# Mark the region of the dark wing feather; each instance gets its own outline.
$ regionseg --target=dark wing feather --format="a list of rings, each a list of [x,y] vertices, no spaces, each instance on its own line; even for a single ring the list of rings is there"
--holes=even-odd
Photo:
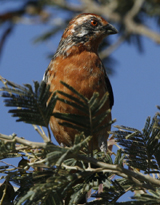
[[[105,76],[105,80],[107,88],[107,89],[109,93],[110,107],[111,109],[114,104],[114,97],[112,87],[109,79],[107,75]]]

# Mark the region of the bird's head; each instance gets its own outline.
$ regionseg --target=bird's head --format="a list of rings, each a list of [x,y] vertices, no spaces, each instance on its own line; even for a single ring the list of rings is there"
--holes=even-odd
[[[97,51],[98,47],[101,42],[103,38],[111,34],[116,34],[118,31],[102,17],[98,15],[90,13],[82,13],[74,18],[70,21],[68,26],[63,33],[61,41],[59,45],[59,49],[61,48],[65,52],[70,49],[74,46],[81,48],[85,48],[85,49],[93,51]]]

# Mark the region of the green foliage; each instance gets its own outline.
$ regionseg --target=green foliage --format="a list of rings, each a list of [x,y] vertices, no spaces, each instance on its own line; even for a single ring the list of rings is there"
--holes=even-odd
[[[123,126],[115,126],[119,129],[114,131],[109,143],[113,142],[113,135],[115,140],[114,144],[121,147],[115,152],[110,147],[106,153],[94,149],[92,154],[88,152],[88,142],[93,138],[93,134],[97,133],[107,125],[103,126],[101,124],[110,111],[99,114],[99,111],[106,101],[108,97],[107,93],[99,100],[99,93],[94,93],[90,100],[86,98],[75,90],[74,88],[63,82],[60,82],[75,95],[73,96],[59,90],[55,94],[49,93],[49,87],[42,81],[39,85],[38,81],[34,83],[34,89],[29,85],[20,86],[4,79],[6,87],[2,88],[2,95],[5,99],[5,105],[18,108],[10,111],[14,117],[18,117],[18,121],[22,121],[48,127],[49,118],[53,115],[59,119],[66,120],[62,124],[65,126],[71,127],[80,131],[75,137],[74,145],[71,147],[64,147],[56,146],[50,141],[41,144],[37,142],[30,142],[27,140],[19,138],[15,135],[9,136],[0,134],[0,159],[23,156],[17,167],[2,161],[5,165],[0,167],[6,181],[0,188],[1,199],[6,200],[7,195],[7,202],[18,205],[22,204],[27,205],[63,204],[68,205],[83,203],[88,204],[154,204],[159,203],[160,193],[159,191],[160,183],[158,176],[160,171],[159,167],[160,163],[159,156],[160,146],[159,142],[160,132],[159,113],[153,119],[147,118],[145,125],[142,131],[136,129]],[[52,113],[56,101],[60,101],[82,111],[82,115],[77,115],[62,113]],[[119,202],[120,197],[126,193],[131,190],[134,194],[129,201]],[[17,191],[13,190],[11,182],[19,186]],[[9,190],[12,190],[12,196],[8,196]],[[89,200],[85,203],[86,195]],[[50,98],[52,103],[48,102]],[[153,176],[149,176],[152,172]],[[39,118],[42,120],[41,124]]]
[[[159,160],[157,154],[160,150],[159,151],[160,145],[159,141],[160,135],[160,130],[158,127],[154,127],[158,120],[156,115],[152,120],[152,123],[150,117],[147,118],[145,125],[142,132],[138,130],[131,128],[123,126],[117,127],[122,131],[115,131],[115,137],[121,146],[122,145],[124,148],[123,153],[127,154],[126,155],[126,159],[129,166],[142,170],[146,173],[159,173],[160,163],[159,165]]]
[[[13,113],[12,117],[16,117],[20,118],[16,121],[23,121],[27,123],[39,125],[43,126],[48,127],[48,125],[52,110],[53,110],[56,103],[56,100],[55,93],[52,94],[49,90],[51,86],[47,85],[43,80],[39,85],[38,81],[34,82],[34,91],[31,86],[32,85],[26,84],[23,86],[18,85],[10,81],[5,81],[7,82],[7,87],[3,87],[0,91],[4,91],[1,96],[6,98],[4,101],[5,105],[9,107],[18,107],[15,109],[9,110],[9,113]],[[50,103],[47,103],[49,99],[50,99]]]

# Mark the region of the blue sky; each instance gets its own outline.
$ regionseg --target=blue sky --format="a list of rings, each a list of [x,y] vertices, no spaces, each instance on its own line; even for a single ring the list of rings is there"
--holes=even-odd
[[[116,125],[123,125],[133,127],[141,130],[143,128],[146,118],[149,116],[153,117],[157,111],[156,105],[160,105],[160,50],[159,46],[149,39],[143,37],[144,48],[145,52],[141,54],[137,50],[133,45],[129,45],[126,43],[122,44],[118,49],[114,51],[112,55],[117,61],[115,69],[116,70],[115,75],[109,77],[110,78],[114,93],[115,101],[112,112],[113,118],[117,119]],[[47,54],[56,50],[59,40],[60,42],[61,35],[56,36],[56,38],[41,44],[33,44],[34,38],[43,33],[49,27],[45,25],[27,25],[19,24],[15,26],[14,30],[7,40],[5,44],[0,62],[0,74],[1,76],[19,84],[28,83],[32,84],[32,82],[36,80],[40,81],[51,59],[46,58]],[[3,98],[0,98],[0,133],[9,135],[15,133],[20,137],[24,137],[29,140],[36,141],[42,141],[41,137],[36,133],[31,125],[21,122],[17,123],[13,117],[8,113],[8,108],[4,106]],[[116,37],[111,36],[110,39],[114,41]],[[55,141],[52,135],[53,140],[55,144]],[[2,85],[0,82],[0,88]]]

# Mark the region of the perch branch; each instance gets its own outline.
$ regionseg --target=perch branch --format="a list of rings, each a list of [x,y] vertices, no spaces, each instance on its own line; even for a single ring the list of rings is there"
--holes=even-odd
[[[5,135],[0,133],[0,139],[6,141],[11,142],[15,142],[21,144],[26,145],[33,148],[46,148],[47,144],[47,143],[34,142],[27,140],[23,138],[18,137],[14,134],[9,136],[7,135]]]
[[[139,181],[143,181],[143,182],[145,181],[149,183],[148,185],[151,184],[158,186],[160,186],[160,181],[151,177],[152,176],[146,175],[145,175],[139,172],[137,173],[133,171],[129,170],[119,166],[120,165],[114,165],[105,163],[97,160],[93,158],[88,157],[80,155],[77,155],[77,159],[79,160],[83,160],[84,161],[89,162],[95,165],[103,168],[113,170],[111,171],[116,172],[116,174],[120,176],[125,177],[125,176],[126,175],[130,178],[134,179],[134,181],[139,180]],[[124,174],[125,174],[124,176],[123,174]],[[151,189],[151,186],[150,187]]]

